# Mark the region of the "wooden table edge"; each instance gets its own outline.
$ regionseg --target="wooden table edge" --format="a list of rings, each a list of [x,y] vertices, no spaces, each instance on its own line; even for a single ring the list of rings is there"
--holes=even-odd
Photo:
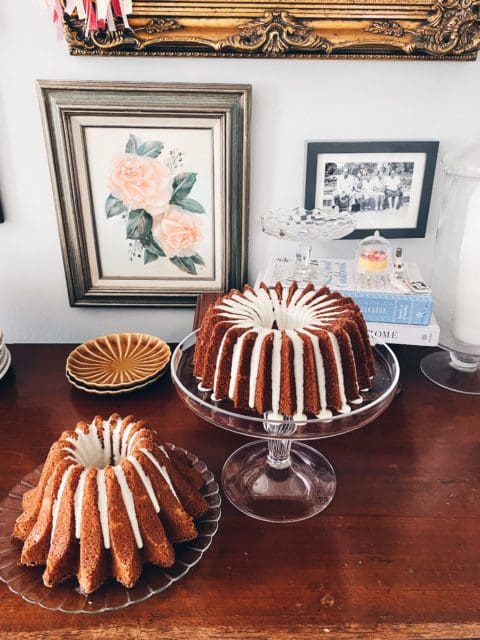
[[[480,622],[450,623],[381,624],[370,626],[351,624],[336,626],[302,625],[268,626],[261,625],[254,627],[224,626],[220,627],[202,627],[179,621],[178,625],[161,628],[161,640],[184,640],[189,636],[199,640],[226,640],[233,638],[244,640],[315,640],[319,638],[336,640],[478,640],[480,633]],[[119,626],[114,624],[104,625],[103,616],[99,616],[99,629],[61,629],[61,636],[54,636],[56,628],[39,631],[3,631],[2,640],[35,640],[46,638],[51,639],[60,637],[64,640],[79,640],[79,638],[88,638],[94,640],[118,640]],[[138,640],[151,635],[152,629],[143,629],[138,622],[130,627],[121,626],[122,640]],[[60,614],[64,620],[71,614]]]

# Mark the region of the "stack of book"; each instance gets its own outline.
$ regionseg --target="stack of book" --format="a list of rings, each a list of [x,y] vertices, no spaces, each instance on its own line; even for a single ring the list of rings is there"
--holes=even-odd
[[[439,327],[432,313],[433,303],[431,293],[401,292],[387,281],[381,289],[361,288],[354,274],[353,260],[328,259],[324,260],[312,261],[312,282],[317,287],[326,285],[346,296],[352,297],[359,306],[365,318],[371,336],[393,344],[437,346],[439,338]],[[286,258],[272,258],[264,272],[258,273],[256,286],[262,281],[271,288],[278,280],[285,286],[289,285],[293,279],[290,275],[294,269],[294,262]],[[422,278],[417,266],[413,263],[407,263],[405,270],[405,279],[412,282],[420,282]],[[317,281],[315,273],[319,274]]]

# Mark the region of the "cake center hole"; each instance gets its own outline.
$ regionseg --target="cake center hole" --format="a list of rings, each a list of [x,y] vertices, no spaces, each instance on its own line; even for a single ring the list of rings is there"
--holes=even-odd
[[[128,443],[120,438],[120,429],[115,429],[110,433],[104,433],[104,437],[103,441],[96,429],[91,428],[87,434],[82,431],[77,432],[78,438],[77,438],[72,456],[76,461],[86,467],[95,467],[98,469],[104,469],[107,465],[115,466],[128,456]]]
[[[304,329],[305,325],[303,310],[293,306],[273,309],[273,321],[267,328],[277,329],[282,331],[285,330]]]

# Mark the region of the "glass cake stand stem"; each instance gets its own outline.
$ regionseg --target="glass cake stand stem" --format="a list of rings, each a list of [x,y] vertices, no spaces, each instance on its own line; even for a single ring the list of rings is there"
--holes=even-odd
[[[301,237],[300,232],[299,234],[296,252],[296,259],[295,270],[293,276],[300,281],[305,281],[309,279],[311,274],[311,266],[310,266],[312,251],[312,242],[308,240],[308,236],[305,232],[305,237]]]
[[[336,486],[335,472],[327,459],[320,453],[311,447],[298,442],[293,442],[287,437],[295,432],[296,426],[293,420],[275,424],[264,421],[265,432],[279,437],[256,441],[243,446],[232,454],[225,463],[222,473],[222,484],[225,495],[234,506],[242,512],[257,519],[277,523],[296,522],[312,517],[325,509],[334,497]]]
[[[312,241],[308,239],[308,235],[302,236],[300,231],[297,237],[296,261],[294,270],[290,277],[300,283],[306,283],[313,281],[324,283],[327,283],[328,272],[317,263],[313,267],[311,263],[312,249]]]
[[[282,440],[268,439],[268,449],[267,464],[274,469],[283,469],[288,468],[291,464],[291,458],[290,454],[291,450],[291,440]]]

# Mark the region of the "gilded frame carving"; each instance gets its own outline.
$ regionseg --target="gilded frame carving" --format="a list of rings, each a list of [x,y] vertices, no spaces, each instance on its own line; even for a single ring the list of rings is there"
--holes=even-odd
[[[71,55],[126,55],[254,57],[384,58],[475,60],[480,43],[480,0],[355,0],[349,3],[339,0],[314,1],[308,0],[206,0],[198,4],[188,0],[133,0],[132,14],[128,16],[129,29],[119,20],[115,31],[101,30],[87,32],[83,21],[74,14],[65,16],[65,33]]]

